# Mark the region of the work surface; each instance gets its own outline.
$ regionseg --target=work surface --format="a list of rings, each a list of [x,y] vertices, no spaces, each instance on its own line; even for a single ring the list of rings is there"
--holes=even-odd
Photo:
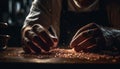
[[[73,51],[75,50],[69,49],[55,49],[50,51],[50,53],[46,54],[35,54],[37,55],[31,54],[24,54],[23,50],[21,49],[23,48],[15,47],[8,47],[6,51],[0,52],[0,62],[3,63],[1,62],[7,63],[11,63],[9,62],[16,63],[53,63],[57,64],[58,63],[64,63],[62,64],[67,63],[78,63],[82,64],[86,63],[84,64],[88,63],[103,64],[110,63],[114,64],[115,63],[120,63],[120,56],[114,56],[100,54],[102,55],[99,54],[89,53],[82,53],[84,52],[77,53]]]

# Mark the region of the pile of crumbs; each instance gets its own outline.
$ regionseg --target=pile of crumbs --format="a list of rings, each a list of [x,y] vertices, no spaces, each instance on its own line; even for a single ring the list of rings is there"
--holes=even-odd
[[[80,52],[78,53],[76,52],[72,49],[62,49],[56,48],[58,49],[54,49],[49,52],[50,53],[44,54],[34,54],[30,55],[28,54],[24,54],[21,56],[27,57],[38,58],[39,59],[52,58],[62,58],[75,59],[85,60],[92,61],[98,61],[98,60],[100,61],[103,60],[101,61],[108,60],[111,62],[115,62],[119,60],[120,60],[120,56],[115,57],[113,56],[106,55],[100,54],[102,55],[95,53],[90,53]]]
[[[95,53],[87,53],[80,51],[82,52],[76,52],[72,49],[55,49],[51,52],[55,54],[54,57],[63,58],[75,58],[89,60],[91,61],[96,60],[103,59],[110,60],[114,58],[117,59],[120,57],[115,57],[107,55],[100,54],[102,55]]]
[[[52,58],[65,58],[78,59],[82,60],[95,61],[99,61],[97,60],[101,61],[100,60],[104,61],[105,60],[109,60],[113,62],[120,61],[120,56],[111,56],[103,54],[91,53],[80,52],[78,53],[76,52],[72,49],[62,49],[56,48],[58,49],[54,49],[49,52],[50,53],[44,54],[27,54],[21,53],[24,51],[19,50],[21,51],[16,50],[18,51],[13,53],[8,53],[7,56],[15,56],[16,58],[16,56],[20,57],[29,58],[35,58],[39,59]]]

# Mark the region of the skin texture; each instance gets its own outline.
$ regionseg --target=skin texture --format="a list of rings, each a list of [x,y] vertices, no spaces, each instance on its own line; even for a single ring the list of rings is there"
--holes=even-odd
[[[26,18],[22,29],[22,36],[23,48],[26,54],[27,53],[46,53],[50,51],[53,48],[57,47],[60,31],[60,16],[62,15],[60,15],[62,8],[62,0],[34,0],[31,7],[30,12]],[[116,30],[110,29],[110,30],[105,28],[101,29],[101,27],[94,23],[89,23],[91,24],[88,24],[79,29],[73,37],[69,45],[70,45],[70,48],[72,48],[77,52],[83,51],[88,52],[98,52],[103,49],[108,48],[106,49],[113,49],[112,45],[116,45],[118,46],[114,49],[118,48],[120,49],[119,45],[120,41],[120,32],[119,30],[115,31]],[[71,10],[76,10],[74,11],[79,12],[79,10],[83,10],[81,9],[82,8],[88,7],[86,11],[84,12],[93,11],[100,8],[95,7],[98,3],[96,1],[96,4],[92,4],[96,0],[73,0],[78,2],[75,4],[71,4],[74,2],[70,3],[69,7],[71,7]],[[112,17],[111,19],[116,22],[118,20],[114,20],[114,19],[118,19],[119,20],[119,17],[115,15],[118,13],[114,14],[113,15],[114,11],[111,9],[115,9],[115,12],[117,8],[115,7],[113,8],[108,5],[109,7],[107,11],[107,12],[109,11],[108,15]],[[53,33],[58,35],[52,35],[48,29],[51,27],[56,31]],[[113,25],[116,23],[109,22],[112,23]],[[80,5],[82,7],[81,8],[78,6]],[[119,24],[118,24],[115,26],[119,26]],[[103,0],[98,0],[101,1]],[[76,4],[79,4],[79,5],[77,5]],[[69,1],[71,0],[67,0]],[[117,22],[119,23],[119,21]],[[106,46],[107,44],[107,47]]]
[[[45,1],[41,0],[34,0],[34,2],[32,4],[30,12],[28,16],[27,16],[22,29],[22,37],[23,49],[25,52],[26,53],[44,53],[48,52],[53,48],[57,47],[59,34],[59,22],[58,22],[60,18],[61,9],[62,5],[62,0],[43,0]],[[81,3],[80,5],[84,8],[85,7],[87,7],[92,4],[95,0],[93,0],[90,2],[86,0],[81,0]],[[54,36],[50,34],[48,30],[50,26],[51,25],[55,30],[54,34],[55,32],[57,35],[58,36]],[[77,0],[78,3],[80,0]],[[74,40],[73,43],[74,44]],[[76,46],[72,46],[74,47]]]
[[[23,43],[24,47],[23,48],[26,53],[34,53],[32,54],[40,53],[47,53],[53,48],[57,47],[58,42],[58,38],[50,34],[51,33],[44,28],[44,27],[39,24],[36,24],[31,27],[26,27],[24,30],[23,37],[25,37],[21,40],[23,40]],[[101,30],[98,25],[94,23],[89,23],[91,24],[88,24],[79,29],[73,37],[70,43],[70,48],[72,48],[77,52],[83,51],[86,52],[100,52],[98,51],[105,45],[99,45],[101,44],[105,44],[104,42],[104,38]],[[100,46],[101,48],[99,48]],[[101,43],[98,43],[99,42]]]
[[[37,53],[45,53],[49,52],[49,50],[57,46],[58,41],[57,37],[51,35],[45,28],[38,24],[35,24],[35,25],[29,28],[27,28],[24,30],[23,43],[25,46],[24,47],[24,51],[27,53],[34,53],[32,54]]]
[[[78,52],[82,51],[87,52],[96,52],[100,50],[97,50],[101,48],[98,48],[100,44],[104,44],[103,43],[106,44],[104,42],[104,38],[102,32],[99,27],[99,26],[94,23],[89,23],[91,24],[88,24],[79,29],[72,39],[70,43],[70,48],[74,48],[75,51]],[[98,43],[99,42],[100,42],[102,43]]]

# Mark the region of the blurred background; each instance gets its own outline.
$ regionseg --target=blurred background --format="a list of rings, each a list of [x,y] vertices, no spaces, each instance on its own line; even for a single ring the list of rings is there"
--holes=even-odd
[[[2,35],[6,34],[11,36],[10,40],[8,42],[8,46],[22,46],[20,45],[21,43],[21,32],[20,34],[21,28],[22,26],[26,16],[27,16],[27,15],[29,11],[31,6],[32,0],[1,0],[0,5],[0,23],[8,23],[8,27],[6,28],[4,28],[0,29],[0,34],[4,34]]]

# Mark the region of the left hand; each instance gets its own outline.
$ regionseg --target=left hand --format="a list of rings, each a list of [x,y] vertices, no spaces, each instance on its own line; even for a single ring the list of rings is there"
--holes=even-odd
[[[23,49],[25,52],[26,53],[38,54],[39,53],[48,53],[51,49],[56,48],[58,43],[58,39],[57,36],[52,35],[48,30],[41,25],[39,24],[35,24],[31,27],[32,26],[25,26],[27,27],[23,28],[22,33],[22,39]]]
[[[70,43],[70,47],[73,48],[74,48],[75,51],[78,52],[82,51],[87,52],[97,52],[101,49],[105,47],[103,47],[105,44],[105,40],[103,36],[102,31],[101,31],[99,26],[98,25],[94,23],[89,23],[91,24],[88,24],[79,29],[72,39]]]

